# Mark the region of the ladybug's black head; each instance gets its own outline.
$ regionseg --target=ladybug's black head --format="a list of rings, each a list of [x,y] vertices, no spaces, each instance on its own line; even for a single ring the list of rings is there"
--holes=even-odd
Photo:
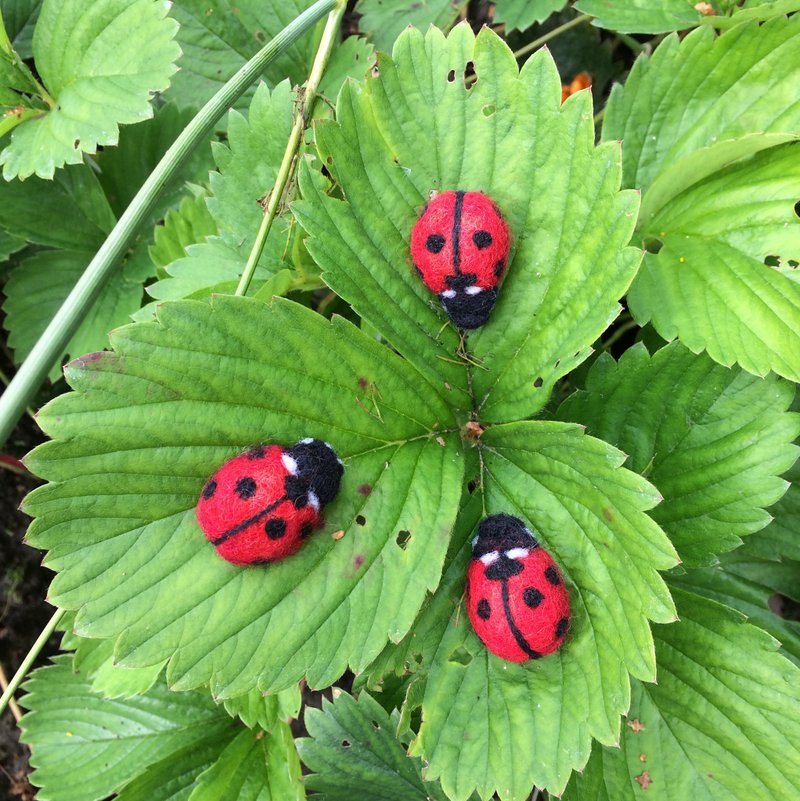
[[[314,494],[321,508],[334,499],[338,492],[342,475],[344,471],[343,464],[329,444],[319,439],[305,438],[286,452],[297,465],[296,478],[308,488],[308,492]]]
[[[473,541],[472,557],[476,559],[493,552],[504,553],[518,548],[525,549],[530,549],[538,546],[538,542],[520,519],[507,514],[496,514],[485,518],[478,527],[477,535]]]
[[[475,329],[485,324],[488,320],[497,298],[497,291],[493,289],[483,289],[476,285],[477,277],[474,273],[467,273],[448,276],[445,280],[449,288],[440,294],[441,303],[445,311],[456,326],[461,329]]]

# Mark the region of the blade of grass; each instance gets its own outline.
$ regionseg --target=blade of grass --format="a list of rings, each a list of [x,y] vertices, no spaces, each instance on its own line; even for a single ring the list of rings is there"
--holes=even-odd
[[[208,136],[219,118],[256,79],[269,64],[328,12],[343,4],[344,0],[320,0],[301,14],[241,68],[205,105],[176,140],[145,182],[46,329],[0,399],[0,444],[4,443],[21,415],[83,319],[127,249],[141,224],[153,208],[164,187],[185,162],[196,146]]]

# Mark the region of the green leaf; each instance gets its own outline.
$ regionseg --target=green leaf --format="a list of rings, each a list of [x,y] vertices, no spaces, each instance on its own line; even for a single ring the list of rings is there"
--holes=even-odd
[[[181,105],[201,106],[254,54],[289,23],[312,4],[311,0],[284,0],[278,3],[266,3],[258,0],[174,0],[170,14],[180,25],[177,38],[182,53],[178,61],[179,71],[172,80],[168,96]],[[314,52],[313,36],[304,36],[265,70],[263,79],[273,85],[288,77],[292,85],[301,85],[307,78]]]
[[[655,628],[659,672],[657,685],[633,682],[631,706],[619,749],[596,748],[584,774],[575,776],[564,796],[564,801],[587,801],[597,799],[632,801],[643,798],[643,780],[649,801],[690,798],[700,801],[748,801],[754,798],[793,798],[800,788],[800,724],[795,713],[798,703],[799,669],[776,652],[776,643],[765,632],[745,623],[739,613],[689,593],[674,591],[681,620],[678,624]]]
[[[681,40],[675,35],[667,37],[650,56],[639,56],[624,86],[616,86],[611,94],[604,119],[602,136],[604,140],[623,140],[623,185],[647,191],[659,172],[698,150],[726,141],[757,133],[800,134],[800,101],[793,89],[800,77],[800,17],[780,17],[761,25],[753,23],[738,26],[718,37],[707,26],[692,32]]]
[[[68,379],[79,391],[60,397],[39,414],[42,426],[57,439],[28,456],[30,468],[53,483],[30,494],[26,508],[40,517],[29,532],[30,542],[51,549],[46,561],[58,572],[49,597],[65,608],[79,608],[75,631],[89,637],[118,638],[114,658],[141,668],[169,658],[168,681],[181,689],[209,682],[216,697],[232,697],[258,687],[272,691],[292,685],[305,673],[311,686],[324,686],[340,676],[348,664],[359,671],[378,655],[389,637],[397,641],[408,631],[427,592],[437,586],[461,491],[461,441],[446,427],[450,410],[428,391],[410,366],[341,318],[331,322],[293,303],[219,297],[210,304],[198,302],[163,304],[158,322],[134,324],[112,334],[113,352],[69,366]],[[237,569],[219,558],[196,525],[194,507],[205,479],[224,461],[258,440],[291,443],[304,436],[325,437],[347,464],[339,499],[326,510],[327,531],[346,531],[339,541],[319,532],[297,556],[265,569]],[[412,533],[407,542],[395,542],[400,531]]]
[[[167,6],[153,0],[96,0],[88,7],[80,0],[44,0],[34,35],[33,50],[37,70],[54,104],[49,111],[18,126],[12,134],[10,143],[0,154],[5,179],[26,178],[34,173],[43,178],[52,178],[55,170],[63,165],[81,163],[84,153],[95,153],[98,146],[116,145],[121,124],[139,122],[152,116],[151,93],[167,89],[180,50],[172,40],[177,28],[174,21],[166,19]]]
[[[242,801],[303,801],[305,794],[301,777],[301,767],[288,724],[279,723],[271,731],[255,734],[248,730],[240,732],[223,751],[218,761],[198,777],[195,788],[189,797],[189,801],[218,801],[223,798],[234,798]]]
[[[668,591],[656,570],[674,566],[676,556],[664,534],[645,513],[658,499],[654,488],[634,473],[620,468],[625,456],[604,442],[584,435],[579,427],[565,423],[533,422],[492,427],[483,434],[485,513],[509,512],[528,522],[561,568],[570,594],[572,621],[570,637],[558,654],[524,664],[511,664],[489,654],[474,633],[459,602],[473,530],[458,527],[461,584],[450,598],[456,607],[436,648],[425,689],[421,730],[411,752],[430,762],[425,778],[439,778],[446,794],[453,799],[466,799],[474,789],[485,799],[496,790],[502,799],[524,800],[534,784],[560,794],[572,770],[581,768],[588,757],[592,737],[611,745],[619,736],[619,716],[629,703],[629,674],[649,681],[655,677],[656,663],[648,619],[667,623],[675,618]]]
[[[792,443],[800,432],[800,416],[787,412],[794,396],[793,386],[772,376],[762,380],[738,369],[729,370],[674,343],[650,356],[642,345],[628,349],[618,363],[606,354],[597,359],[586,379],[586,390],[573,395],[559,408],[559,418],[586,424],[588,431],[630,454],[628,466],[652,480],[665,499],[651,514],[670,536],[683,561],[689,565],[710,564],[716,554],[738,547],[742,537],[764,528],[771,519],[765,508],[778,501],[788,486],[779,476],[793,465],[800,450]]]
[[[279,721],[289,722],[298,717],[302,701],[299,685],[294,685],[276,694],[265,696],[257,690],[253,690],[246,694],[237,697],[224,700],[224,707],[231,716],[238,716],[247,727],[252,728],[258,726],[265,730],[272,730]]]
[[[25,247],[26,243],[25,239],[15,236],[0,227],[0,263],[7,261],[11,255],[21,250]],[[0,192],[0,198],[2,198],[2,192]]]
[[[187,256],[187,248],[191,245],[204,242],[206,238],[216,234],[218,230],[216,223],[207,208],[205,192],[197,195],[183,197],[179,207],[168,211],[163,222],[156,227],[154,233],[154,243],[149,249],[150,258],[157,268],[163,268],[178,260]]]
[[[695,8],[695,3],[690,0],[628,0],[622,2],[616,0],[582,0],[574,5],[576,10],[596,17],[593,23],[597,26],[624,33],[633,33],[654,34],[682,30],[698,25],[703,18],[702,13]]]
[[[0,12],[2,16],[6,31],[12,43],[14,50],[24,59],[33,58],[32,43],[34,27],[42,5],[42,0],[0,0]]]
[[[431,189],[481,190],[493,198],[507,218],[516,242],[491,324],[468,338],[467,347],[480,366],[472,372],[473,393],[482,422],[525,418],[543,408],[557,379],[585,359],[592,343],[619,311],[617,299],[628,289],[641,255],[627,246],[635,221],[637,196],[619,190],[619,152],[616,145],[594,146],[591,101],[586,92],[561,105],[561,82],[551,56],[544,50],[527,61],[520,74],[511,50],[489,28],[475,38],[467,25],[456,26],[447,39],[434,28],[425,36],[413,29],[400,35],[392,58],[379,54],[377,75],[360,84],[346,84],[338,100],[336,122],[318,124],[317,141],[323,161],[342,189],[346,201],[329,196],[306,168],[299,179],[304,200],[293,205],[297,218],[311,235],[306,246],[322,268],[324,280],[422,372],[441,395],[458,408],[469,408],[459,336],[413,270],[409,250],[410,232]],[[478,80],[466,86],[463,78],[469,61],[473,64]]]
[[[424,32],[431,25],[447,30],[451,27],[467,4],[467,0],[419,0],[415,2],[411,0],[359,0],[355,10],[362,15],[359,21],[359,29],[368,34],[375,47],[385,53],[391,53],[394,42],[403,29],[412,26],[420,29]]]
[[[514,30],[525,31],[536,23],[541,23],[552,14],[562,9],[566,4],[566,0],[496,0],[493,20],[494,24],[504,24],[507,33]]]
[[[790,144],[764,150],[699,182],[668,202],[648,224],[642,235],[656,237],[663,245],[657,254],[647,252],[642,269],[628,294],[631,311],[641,325],[651,320],[657,332],[667,340],[677,337],[693,352],[704,350],[715,360],[727,366],[735,363],[760,376],[771,370],[796,381],[800,377],[800,286],[787,272],[772,267],[775,258],[800,260],[800,222],[794,209],[800,172],[797,146]]]
[[[162,684],[156,686],[145,696],[113,701],[94,695],[87,680],[70,669],[71,657],[64,655],[55,658],[54,665],[36,671],[26,685],[27,694],[21,701],[30,711],[21,722],[24,740],[32,749],[31,763],[36,768],[31,777],[33,783],[43,788],[40,797],[52,801],[93,801],[110,795],[148,766],[164,758],[164,754],[191,748],[201,748],[209,742],[226,742],[233,733],[232,721],[221,714],[206,693],[172,693]]]
[[[92,251],[43,250],[25,259],[10,275],[4,289],[6,300],[3,306],[6,316],[5,325],[9,332],[8,344],[14,351],[15,361],[22,363],[83,272],[93,255]],[[50,371],[50,379],[55,382],[61,375],[63,358],[68,355],[78,357],[96,351],[107,343],[107,334],[111,329],[128,322],[132,313],[141,305],[143,290],[142,261],[132,260],[109,280],[77,331],[70,340],[60,360]],[[144,261],[144,267],[149,271],[149,261]]]
[[[362,692],[357,698],[337,690],[333,703],[323,699],[322,709],[307,708],[304,719],[310,737],[300,739],[297,743],[301,759],[313,773],[305,778],[306,786],[317,794],[313,797],[333,801],[350,801],[355,798],[381,799],[385,801],[446,801],[446,797],[436,783],[427,783],[422,780],[420,760],[408,758],[405,749],[394,735],[398,715],[390,716],[368,693]]]

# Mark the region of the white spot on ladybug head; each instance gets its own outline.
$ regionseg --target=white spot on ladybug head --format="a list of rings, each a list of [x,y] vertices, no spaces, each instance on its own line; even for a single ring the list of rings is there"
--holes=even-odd
[[[481,287],[474,285],[466,287],[465,292],[468,295],[473,296],[481,293],[483,290]]]
[[[479,538],[478,536],[475,536],[472,541],[472,546],[474,547],[477,545]]]
[[[320,509],[320,503],[319,499],[317,495],[313,490],[309,490],[307,494],[309,504],[317,513]]]
[[[506,556],[511,559],[521,559],[525,557],[529,554],[529,550],[524,548],[514,548],[509,550],[505,551]]]
[[[488,566],[497,561],[500,557],[500,553],[497,551],[493,551],[482,555],[479,559],[484,565]]]
[[[454,290],[446,290],[441,293],[442,297],[450,299],[454,298],[456,295],[456,291]]]
[[[313,438],[309,437],[300,440],[300,444],[310,444],[315,441],[314,440]]]
[[[283,453],[281,457],[282,462],[287,471],[292,475],[297,475],[298,471],[298,465],[295,459],[287,453]]]

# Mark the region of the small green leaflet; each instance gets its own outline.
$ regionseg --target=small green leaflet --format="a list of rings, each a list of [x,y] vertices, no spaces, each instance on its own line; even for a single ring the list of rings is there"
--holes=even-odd
[[[113,352],[71,364],[67,378],[80,392],[62,396],[40,413],[42,425],[58,439],[28,456],[31,468],[54,482],[29,496],[28,509],[42,516],[29,532],[31,541],[52,549],[47,561],[60,572],[51,589],[54,602],[77,609],[76,632],[90,636],[117,638],[116,658],[131,666],[146,666],[169,658],[168,681],[181,688],[209,682],[218,698],[239,695],[258,685],[265,690],[287,687],[305,674],[313,687],[332,683],[349,664],[360,670],[376,656],[389,638],[400,639],[408,631],[427,592],[436,588],[461,492],[462,460],[450,413],[407,364],[340,318],[330,322],[293,303],[219,297],[211,303],[187,302],[162,305],[159,321],[120,328],[112,337]],[[195,522],[194,507],[204,482],[220,463],[257,441],[292,443],[307,435],[331,440],[347,466],[339,499],[326,512],[327,526],[295,557],[265,569],[242,570],[220,560]],[[395,541],[402,530],[412,534],[402,545]],[[337,528],[346,531],[341,541],[329,537]]]
[[[156,226],[153,237],[154,243],[149,249],[150,258],[163,278],[163,268],[186,256],[188,246],[202,242],[208,237],[219,232],[216,223],[207,208],[205,192],[184,197],[179,206],[168,211],[162,223]]]
[[[493,22],[504,24],[507,32],[515,30],[524,31],[531,27],[534,23],[541,22],[548,18],[551,14],[561,10],[566,4],[566,0],[496,0]]]
[[[312,772],[305,780],[306,787],[316,793],[312,798],[323,798],[327,801],[351,801],[355,798],[384,799],[388,801],[448,801],[437,784],[422,781],[420,760],[409,758],[404,747],[395,736],[398,714],[389,715],[367,692],[362,692],[357,698],[337,690],[332,703],[323,698],[322,710],[307,708],[304,719],[310,736],[296,741],[301,759]]]
[[[359,22],[359,29],[368,35],[377,49],[385,53],[391,53],[395,40],[402,31],[410,25],[424,32],[432,25],[444,30],[451,27],[467,4],[467,0],[359,0],[356,9],[362,16]]]
[[[16,177],[23,179],[35,173],[42,178],[52,178],[55,170],[67,164],[81,163],[84,153],[95,153],[98,146],[116,145],[119,135],[119,125],[139,122],[152,116],[151,93],[166,90],[180,51],[173,38],[177,29],[175,22],[166,18],[167,6],[156,0],[95,0],[88,6],[81,0],[44,0],[34,33],[33,50],[36,67],[48,94],[50,109],[16,127],[7,146],[0,154],[4,178],[8,181]],[[80,16],[81,26],[73,24]]]
[[[793,443],[800,432],[800,416],[787,411],[794,396],[794,386],[773,376],[761,380],[737,368],[727,370],[704,355],[696,356],[676,342],[650,356],[642,344],[628,349],[617,364],[608,354],[599,357],[588,374],[585,391],[574,394],[559,408],[558,417],[587,425],[589,432],[629,453],[628,467],[647,476],[664,496],[664,500],[651,514],[671,538],[686,565],[710,564],[718,553],[731,550],[741,543],[740,537],[757,531],[769,523],[771,517],[764,509],[779,500],[788,486],[780,477],[796,461],[799,450]]]
[[[594,146],[591,100],[585,92],[561,105],[561,82],[551,56],[544,50],[527,61],[520,73],[511,51],[497,35],[485,27],[476,39],[468,25],[457,25],[447,38],[437,30],[404,32],[396,42],[392,59],[380,53],[375,72],[362,84],[346,84],[339,97],[336,121],[317,125],[317,142],[323,161],[345,195],[346,202],[328,194],[307,168],[301,171],[302,201],[294,204],[295,215],[311,235],[307,247],[323,270],[323,279],[427,377],[437,392],[465,413],[470,405],[457,332],[446,320],[438,302],[414,273],[409,252],[410,232],[431,190],[483,190],[504,212],[516,241],[491,324],[468,338],[466,347],[478,367],[472,371],[473,391],[481,420],[492,422],[526,418],[544,407],[557,379],[588,357],[591,343],[619,313],[618,300],[627,289],[642,256],[627,245],[632,234],[638,202],[634,193],[619,192],[620,168],[618,145]],[[477,81],[465,82],[468,62],[474,66]]]
[[[440,590],[398,651],[415,670],[413,654],[420,649],[429,672],[422,707],[422,726],[411,752],[430,762],[425,778],[438,778],[449,797],[464,800],[475,790],[486,799],[496,790],[504,801],[524,801],[534,784],[558,794],[573,770],[581,768],[588,757],[593,737],[611,745],[619,736],[619,715],[628,707],[630,674],[650,681],[655,675],[655,656],[648,620],[671,622],[675,616],[669,594],[655,569],[668,569],[677,559],[665,535],[645,513],[658,500],[654,488],[636,474],[620,468],[625,456],[604,442],[584,435],[577,425],[534,421],[494,427],[483,434],[484,496],[478,504],[479,490],[459,521]],[[561,568],[569,590],[573,617],[570,637],[558,654],[520,666],[490,656],[471,629],[461,598],[476,518],[501,511],[518,515],[530,525]]]
[[[34,27],[42,4],[42,0],[0,0],[0,11],[6,31],[15,51],[24,59],[32,58],[32,40]]]
[[[740,613],[690,593],[674,590],[681,622],[655,628],[659,672],[657,685],[633,682],[631,706],[619,749],[595,747],[585,773],[575,776],[563,797],[565,801],[641,801],[645,788],[649,801],[689,798],[699,801],[748,801],[755,798],[795,798],[800,790],[800,722],[796,716],[800,670],[776,651],[776,642],[764,632],[744,622]]]
[[[266,696],[257,690],[253,690],[243,695],[224,700],[224,707],[231,716],[237,716],[249,728],[259,727],[265,730],[272,730],[279,721],[289,722],[298,716],[301,706],[302,699],[299,685],[294,685],[276,694]]]
[[[155,685],[147,694],[123,700],[109,700],[93,694],[87,680],[71,668],[72,656],[63,655],[55,658],[53,665],[36,671],[25,686],[27,693],[21,701],[29,711],[21,722],[24,740],[32,747],[31,763],[36,768],[31,777],[33,783],[43,788],[39,797],[51,801],[94,801],[110,795],[147,768],[163,759],[166,753],[202,749],[212,743],[218,752],[235,732],[232,720],[217,708],[206,693],[172,693],[162,684]]]
[[[593,25],[625,33],[634,33],[653,34],[682,30],[697,26],[703,18],[703,14],[696,8],[696,3],[691,0],[621,0],[581,0],[575,4],[576,11],[594,16]]]

